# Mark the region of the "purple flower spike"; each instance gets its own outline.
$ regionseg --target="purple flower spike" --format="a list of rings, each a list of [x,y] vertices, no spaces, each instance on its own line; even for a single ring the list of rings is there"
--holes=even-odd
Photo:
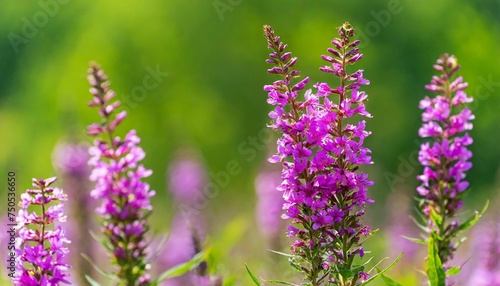
[[[67,232],[67,236],[72,242],[69,246],[70,252],[69,261],[72,266],[72,284],[84,285],[88,284],[85,275],[94,276],[94,269],[90,263],[81,257],[81,253],[85,253],[91,261],[97,261],[98,257],[96,249],[98,249],[97,241],[92,238],[91,233],[95,233],[98,231],[96,223],[88,218],[92,216],[97,205],[95,200],[90,197],[90,186],[89,175],[91,171],[88,164],[89,156],[88,152],[89,146],[83,143],[79,144],[66,142],[57,144],[52,156],[54,165],[61,175],[62,185],[71,200],[65,204],[65,210],[66,208],[69,219],[72,223],[66,228]]]
[[[93,124],[89,126],[88,131],[89,135],[98,135],[102,137],[95,140],[94,145],[89,151],[91,156],[89,163],[93,168],[90,180],[96,182],[96,186],[91,192],[91,196],[96,199],[100,199],[102,203],[97,212],[103,219],[103,231],[107,240],[105,244],[114,264],[118,267],[115,274],[120,280],[128,285],[149,285],[151,280],[147,270],[151,267],[146,259],[146,243],[145,235],[148,230],[146,218],[152,209],[150,199],[155,193],[143,179],[151,175],[152,171],[145,168],[140,162],[145,156],[143,149],[138,146],[140,139],[134,130],[129,131],[124,139],[113,136],[113,132],[126,116],[125,112],[115,114],[116,108],[120,105],[119,101],[111,102],[115,94],[109,87],[106,74],[96,65],[92,64],[88,74],[88,80],[91,86],[90,93],[94,96],[89,105],[99,108],[99,113],[102,118],[101,124]]]
[[[461,77],[453,79],[460,67],[456,58],[452,55],[444,54],[438,59],[434,69],[439,72],[439,76],[433,76],[430,84],[426,86],[427,90],[435,92],[436,96],[432,98],[426,96],[420,103],[420,107],[423,111],[422,118],[423,124],[419,131],[420,137],[431,139],[421,145],[418,159],[424,168],[422,175],[417,177],[421,184],[416,190],[421,197],[420,208],[427,220],[427,226],[429,234],[435,233],[441,238],[436,240],[440,259],[444,265],[451,260],[458,244],[451,240],[457,235],[460,225],[455,213],[463,204],[462,199],[464,191],[468,188],[469,183],[465,180],[466,172],[473,166],[470,161],[472,154],[468,147],[473,141],[467,132],[473,128],[470,122],[475,117],[465,104],[472,101],[463,90],[467,85]],[[440,219],[432,219],[438,215]]]
[[[57,201],[65,201],[67,198],[61,189],[50,187],[57,178],[53,177],[45,180],[39,179],[33,179],[33,186],[37,189],[29,190],[21,196],[20,209],[17,218],[17,226],[18,236],[16,239],[16,276],[13,280],[14,285],[24,286],[29,285],[51,285],[70,284],[68,271],[70,267],[65,260],[68,250],[64,244],[71,242],[65,238],[65,232],[59,223],[66,222],[66,217],[63,212],[63,204]],[[41,216],[34,212],[30,213],[27,208],[33,205],[41,207]]]
[[[360,90],[361,86],[369,83],[363,76],[363,70],[350,72],[350,66],[363,58],[356,47],[360,41],[353,41],[354,30],[348,22],[337,29],[340,37],[332,40],[334,47],[328,49],[329,55],[321,57],[329,64],[319,69],[325,72],[331,73],[340,79],[340,86],[334,87],[326,83],[318,83],[314,86],[317,90],[316,95],[310,90],[305,91],[303,101],[297,93],[304,88],[308,78],[294,84],[300,73],[291,67],[296,64],[296,58],[289,56],[282,59],[287,45],[280,42],[279,38],[269,26],[263,27],[269,48],[274,52],[269,55],[275,65],[269,72],[280,75],[282,79],[265,88],[269,95],[268,103],[276,107],[269,115],[272,121],[268,126],[282,135],[277,142],[277,154],[271,157],[268,161],[282,164],[282,181],[278,189],[283,195],[284,201],[282,217],[289,220],[288,235],[296,239],[291,248],[293,255],[290,262],[303,272],[311,285],[323,285],[329,281],[337,285],[359,285],[371,277],[354,264],[355,256],[364,257],[364,250],[361,244],[364,238],[371,235],[371,228],[360,222],[366,204],[374,202],[367,197],[367,188],[373,184],[364,172],[358,170],[359,166],[372,164],[370,156],[371,151],[363,145],[364,139],[371,134],[365,130],[365,120],[355,120],[353,116],[372,117],[365,109],[366,94]]]
[[[196,204],[203,199],[203,190],[208,180],[206,173],[207,172],[201,160],[194,150],[184,149],[178,151],[167,172],[167,183],[170,192],[173,196],[174,202],[179,207],[170,230],[169,238],[162,253],[159,257],[159,265],[163,268],[169,268],[179,264],[187,262],[202,250],[202,242],[206,239],[205,220],[201,211],[196,208]],[[192,278],[199,275],[202,276],[206,274],[206,262],[203,262],[196,270],[178,277],[164,281],[161,285],[165,286],[188,285],[202,285],[191,283]]]
[[[489,221],[479,226],[476,231],[472,239],[472,249],[475,260],[473,264],[474,268],[467,282],[467,285],[484,286],[500,286],[500,224],[498,219]]]
[[[283,203],[283,199],[280,193],[275,188],[281,184],[280,171],[266,169],[259,173],[255,180],[255,187],[258,199],[256,209],[256,214],[260,232],[273,244],[277,243],[279,237],[279,233],[282,228],[282,224],[280,218],[280,214]]]
[[[203,198],[203,189],[208,181],[206,173],[207,172],[200,159],[199,160],[193,151],[185,150],[180,150],[168,170],[168,183],[169,189],[174,198],[177,203],[186,205],[193,207],[196,203],[196,201]]]

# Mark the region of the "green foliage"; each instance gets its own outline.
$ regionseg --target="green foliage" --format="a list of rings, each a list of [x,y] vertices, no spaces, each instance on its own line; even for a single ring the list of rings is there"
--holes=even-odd
[[[428,247],[427,268],[428,266],[427,273],[429,281],[431,286],[446,286],[446,277],[440,257],[439,258],[438,247],[434,235],[431,235],[428,242]]]
[[[197,267],[204,259],[206,256],[206,252],[201,252],[196,255],[190,260],[184,263],[175,266],[167,270],[160,275],[152,284],[152,286],[158,285],[161,281],[171,278],[178,277],[191,271]]]
[[[403,286],[403,285],[388,277],[383,274],[380,275],[385,284],[389,286]]]
[[[259,281],[257,277],[253,274],[247,265],[245,265],[247,272],[254,283],[254,284],[258,286],[262,286],[262,285]]]
[[[376,274],[371,276],[368,280],[361,284],[359,285],[366,285],[385,273],[386,272],[389,270],[394,267],[401,258],[403,254],[402,252],[394,261],[385,268],[381,270],[377,269],[377,273]],[[377,266],[383,261],[381,261],[375,265],[368,273],[374,272],[373,271],[373,269],[377,268]]]
[[[85,275],[85,277],[91,286],[101,286],[100,284],[89,276],[87,275]]]
[[[448,277],[458,275],[461,271],[460,267],[454,266],[452,267],[445,272],[446,276]]]
[[[458,227],[458,231],[462,231],[466,230],[476,224],[479,220],[484,214],[488,208],[489,204],[489,200],[487,200],[483,208],[480,212],[475,211],[475,214],[467,219],[467,220]]]

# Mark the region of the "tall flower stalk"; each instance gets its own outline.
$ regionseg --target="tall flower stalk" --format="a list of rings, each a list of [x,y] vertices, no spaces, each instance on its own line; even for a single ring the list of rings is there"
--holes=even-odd
[[[65,260],[65,256],[69,253],[66,244],[70,242],[66,239],[64,229],[58,224],[66,221],[66,217],[63,212],[63,204],[60,202],[68,199],[61,189],[50,186],[56,181],[56,177],[52,177],[44,180],[40,179],[33,179],[32,184],[35,189],[28,189],[25,193],[21,194],[20,208],[17,218],[18,224],[16,228],[19,236],[16,239],[16,276],[13,280],[14,285],[25,286],[50,285],[70,284],[68,271],[70,267]],[[30,213],[28,209],[31,206],[36,206],[40,208],[38,213],[36,210]]]
[[[151,279],[148,273],[150,266],[146,258],[146,248],[148,244],[145,237],[149,227],[146,218],[152,209],[150,198],[155,194],[143,180],[151,175],[152,171],[146,169],[140,162],[145,156],[145,152],[138,146],[140,139],[134,130],[129,131],[124,139],[114,136],[114,131],[126,116],[125,110],[115,115],[117,109],[120,105],[119,101],[111,101],[116,94],[109,87],[109,83],[105,74],[97,65],[92,64],[88,73],[88,80],[91,86],[90,93],[94,96],[88,106],[97,107],[102,120],[100,123],[91,124],[88,128],[88,134],[97,137],[94,142],[94,146],[90,148],[91,157],[89,163],[93,168],[89,179],[96,182],[96,186],[91,192],[91,197],[103,201],[97,212],[102,218],[102,228],[105,238],[104,244],[111,256],[111,262],[118,267],[115,272],[117,285],[150,285]]]
[[[183,213],[181,207],[179,207],[172,224],[169,237],[162,254],[159,258],[160,263],[163,268],[170,267],[189,261],[197,254],[202,251],[202,243],[205,239],[205,221],[201,213]],[[179,206],[187,206],[191,209],[195,209],[196,202],[202,199],[203,195],[202,191],[207,182],[206,170],[201,161],[192,150],[180,150],[170,165],[167,174],[167,183],[171,195],[175,204]],[[206,275],[207,266],[206,262],[202,262],[197,269],[179,277],[169,279],[162,283],[163,286],[194,285],[193,279],[202,279],[197,276],[201,276]]]
[[[316,95],[310,90],[305,91],[303,100],[299,95],[309,80],[308,76],[298,82],[301,73],[293,68],[298,60],[286,51],[287,45],[282,43],[270,26],[265,26],[264,31],[271,54],[267,62],[274,66],[267,72],[280,76],[280,79],[264,87],[269,97],[267,102],[276,107],[269,115],[273,122],[268,126],[282,134],[277,143],[277,154],[268,159],[272,163],[282,163],[282,184],[277,189],[283,193],[285,214],[281,217],[290,220],[287,235],[296,239],[291,245],[292,257],[290,261],[295,268],[302,272],[310,285],[340,285],[347,286],[360,285],[371,277],[364,269],[364,265],[355,265],[355,258],[364,256],[365,252],[361,244],[372,232],[369,226],[364,225],[360,220],[364,213],[365,204],[374,202],[367,197],[367,187],[373,185],[365,173],[358,168],[363,165],[372,164],[369,149],[363,146],[364,139],[371,133],[365,130],[365,120],[359,121],[352,116],[372,117],[365,109],[367,94],[359,89],[370,82],[363,78],[363,70],[349,71],[351,66],[363,57],[358,51],[359,40],[353,40],[354,30],[348,22],[338,28],[339,37],[332,40],[333,47],[328,49],[328,54],[321,58],[329,63],[319,69],[324,72],[333,74],[338,80],[338,86],[332,87],[326,83],[319,83],[313,86],[317,89]]]
[[[89,182],[90,167],[87,163],[89,159],[88,148],[87,144],[80,144],[65,142],[61,142],[55,148],[53,154],[53,163],[56,169],[61,173],[62,185],[68,195],[71,199],[65,206],[69,219],[73,222],[66,228],[68,237],[72,242],[69,246],[70,251],[69,260],[72,266],[73,280],[77,285],[87,285],[86,275],[94,276],[94,269],[81,255],[83,252],[92,261],[97,260],[96,241],[92,239],[91,232],[97,232],[96,225],[93,221],[88,219],[94,212],[96,206],[95,200],[91,199],[89,192],[90,180]]]
[[[455,77],[460,67],[455,56],[444,53],[433,67],[440,75],[433,76],[430,84],[426,85],[426,89],[438,94],[432,98],[426,96],[420,103],[420,108],[424,111],[422,115],[423,124],[419,131],[419,137],[431,139],[421,145],[418,159],[424,168],[423,174],[417,177],[421,184],[417,189],[420,199],[419,206],[426,223],[426,230],[428,237],[428,273],[432,284],[432,277],[438,277],[436,285],[445,285],[445,271],[451,268],[450,262],[461,240],[455,240],[459,232],[471,226],[479,219],[480,215],[478,214],[461,224],[456,213],[463,205],[463,196],[469,185],[465,179],[466,173],[472,166],[470,160],[472,154],[468,147],[474,141],[467,132],[473,128],[471,121],[475,117],[466,105],[473,100],[464,91],[468,84],[464,82],[462,77]]]

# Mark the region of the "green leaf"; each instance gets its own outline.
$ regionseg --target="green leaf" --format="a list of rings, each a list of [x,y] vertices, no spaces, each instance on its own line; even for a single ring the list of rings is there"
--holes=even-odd
[[[366,285],[374,280],[384,273],[392,268],[401,258],[403,254],[402,252],[391,264],[382,270],[381,271],[377,271],[378,273],[370,277],[369,279],[359,285]],[[380,264],[381,260],[378,264],[376,265]],[[370,272],[372,271],[371,269]]]
[[[304,272],[304,268],[299,264],[296,263],[294,259],[295,258],[290,258],[289,261],[289,263],[292,267],[301,272]]]
[[[419,244],[426,245],[427,245],[427,242],[425,240],[417,238],[413,238],[402,235],[402,237],[408,240]]]
[[[115,274],[105,272],[98,267],[86,254],[81,253],[80,255],[94,268],[97,272],[105,277],[109,278],[109,279],[118,283],[121,281],[114,275]]]
[[[153,254],[151,258],[150,257],[150,261],[155,261],[158,256],[162,253],[162,251],[166,245],[169,238],[169,234],[167,235],[163,235],[163,236],[155,250],[153,250]],[[156,237],[156,235],[153,236]],[[151,241],[149,244],[150,245]]]
[[[439,214],[432,208],[430,208],[430,217],[432,221],[433,221],[436,226],[441,226],[443,222],[443,217]]]
[[[184,263],[175,266],[162,273],[156,280],[156,283],[160,282],[166,279],[180,276],[196,268],[204,259],[206,252],[201,252],[196,255],[190,260]]]
[[[89,229],[89,234],[91,235],[93,239],[97,241],[107,250],[112,252],[113,251],[113,247],[109,241],[109,240],[104,237],[99,237],[94,231],[90,230]]]
[[[258,278],[250,271],[249,267],[245,264],[246,269],[248,273],[252,279],[255,284],[255,285],[259,286],[263,286],[263,284],[259,282]]]
[[[85,275],[85,277],[91,286],[101,286],[100,284],[89,276],[87,275]]]
[[[431,286],[445,286],[446,278],[442,263],[438,253],[437,245],[434,241],[432,234],[428,242],[428,255],[427,262],[428,266],[427,273],[429,280]]]
[[[428,233],[429,230],[428,227],[420,223],[419,222],[417,219],[412,216],[410,217],[417,227],[423,231],[423,232]]]
[[[403,285],[388,277],[383,274],[380,274],[380,275],[382,279],[385,283],[386,285],[391,286],[403,286]],[[377,268],[377,272],[380,273],[380,269]]]
[[[461,272],[461,268],[456,266],[453,266],[453,267],[447,270],[445,274],[448,276],[453,276],[459,274]]]
[[[370,257],[365,263],[361,264],[361,266],[366,266],[370,261],[371,263],[371,259],[372,261],[374,257]],[[372,267],[371,271],[373,269]],[[366,251],[365,253],[367,253]]]
[[[284,256],[292,258],[300,258],[300,256],[289,254],[281,252],[268,249],[268,251]]]
[[[463,231],[471,227],[478,222],[481,217],[483,216],[487,209],[489,204],[489,200],[487,200],[481,212],[479,214],[476,210],[475,215],[474,215],[467,220],[462,224],[459,226],[458,231]]]
[[[292,285],[290,286],[300,286],[300,285],[284,281],[274,280],[264,280],[265,282],[273,284]]]

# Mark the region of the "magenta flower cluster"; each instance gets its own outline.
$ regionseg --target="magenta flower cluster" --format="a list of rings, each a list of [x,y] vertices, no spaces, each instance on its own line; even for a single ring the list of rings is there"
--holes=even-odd
[[[16,240],[16,276],[13,280],[14,285],[28,286],[70,284],[68,271],[70,267],[65,260],[68,250],[66,246],[70,241],[66,239],[64,230],[59,223],[66,222],[66,217],[63,211],[63,205],[61,201],[66,201],[66,196],[61,189],[50,186],[56,181],[56,177],[52,177],[44,180],[40,179],[33,179],[32,184],[35,189],[28,189],[25,193],[21,194],[20,208],[17,218],[17,223],[18,237]],[[27,209],[31,206],[37,206],[41,209],[39,213],[35,211],[31,212]]]
[[[294,257],[290,263],[306,274],[306,279],[317,286],[328,281],[338,285],[359,285],[370,277],[361,267],[354,269],[355,256],[364,257],[364,250],[361,244],[361,237],[370,235],[371,229],[360,221],[366,204],[374,202],[367,197],[367,187],[374,184],[368,179],[366,174],[358,169],[362,165],[372,164],[370,150],[363,145],[365,138],[371,133],[365,130],[365,121],[354,118],[354,116],[371,117],[364,106],[368,96],[360,87],[370,83],[363,76],[363,70],[349,71],[350,66],[363,58],[358,49],[359,40],[353,40],[355,30],[347,23],[338,29],[339,37],[332,40],[333,47],[328,49],[328,54],[321,57],[330,64],[320,68],[322,72],[331,73],[338,78],[340,85],[333,87],[326,83],[316,83],[316,94],[311,90],[305,91],[303,100],[299,95],[309,81],[307,77],[295,83],[294,79],[299,78],[300,72],[293,69],[297,61],[291,54],[269,26],[264,27],[269,49],[273,50],[267,62],[275,66],[267,72],[281,76],[281,79],[265,87],[269,97],[267,102],[276,107],[269,115],[273,122],[268,126],[282,134],[277,143],[278,153],[268,160],[273,163],[283,163],[282,182],[278,189],[283,193],[285,213],[282,217],[291,221],[288,230],[289,236],[297,238],[291,247]]]
[[[116,94],[110,89],[106,74],[97,66],[92,64],[88,74],[88,80],[91,86],[90,93],[94,96],[89,105],[99,108],[99,113],[102,118],[102,122],[98,124],[93,124],[88,127],[88,135],[103,135],[94,141],[94,146],[90,148],[91,157],[89,163],[93,168],[90,179],[96,182],[95,188],[91,192],[91,197],[103,201],[97,212],[103,219],[103,232],[108,241],[104,244],[112,255],[112,262],[119,267],[115,274],[122,281],[126,281],[127,285],[149,285],[151,279],[147,271],[150,267],[146,259],[146,248],[148,244],[145,238],[148,227],[146,217],[152,209],[150,199],[155,193],[143,179],[151,175],[152,171],[145,168],[140,162],[145,156],[145,152],[138,146],[140,139],[134,130],[129,131],[124,139],[113,136],[113,132],[126,116],[124,111],[114,115],[116,108],[120,106],[120,101],[110,102]]]
[[[465,179],[466,173],[472,166],[470,159],[473,155],[467,147],[474,142],[467,132],[473,128],[470,121],[475,118],[471,111],[465,104],[471,102],[472,98],[468,97],[464,91],[467,86],[462,77],[453,78],[460,67],[456,58],[452,55],[445,54],[438,59],[434,69],[439,72],[440,76],[433,76],[430,84],[426,86],[427,90],[437,93],[435,98],[425,97],[420,103],[420,108],[424,111],[422,115],[423,124],[419,131],[419,137],[431,139],[422,144],[419,153],[419,161],[424,167],[423,174],[417,177],[421,184],[416,190],[422,198],[420,205],[423,213],[428,219],[428,226],[429,232],[433,232],[440,237],[438,245],[439,256],[444,264],[453,258],[453,253],[458,245],[452,241],[459,230],[460,224],[456,215],[457,210],[461,208],[463,204],[462,197],[469,184]],[[432,219],[438,215],[441,219]]]

